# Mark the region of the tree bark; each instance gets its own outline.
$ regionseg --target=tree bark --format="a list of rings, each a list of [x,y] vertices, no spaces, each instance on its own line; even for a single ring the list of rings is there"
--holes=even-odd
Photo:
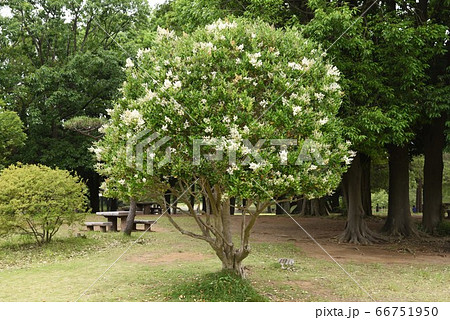
[[[123,233],[129,236],[131,235],[133,229],[135,216],[136,216],[137,204],[136,200],[134,198],[130,198],[130,207],[126,222],[126,226]]]
[[[436,227],[442,220],[443,215],[442,202],[442,190],[443,168],[443,151],[445,144],[445,138],[444,134],[445,126],[445,116],[441,116],[441,117],[433,119],[431,124],[426,129],[424,137],[425,141],[424,146],[424,153],[425,157],[424,164],[423,216],[422,223],[425,230],[430,233],[435,232]]]
[[[291,203],[291,207],[295,205],[295,207],[293,211],[292,210],[292,214],[300,214],[302,212],[303,202],[308,200],[301,198]],[[270,213],[270,208],[269,211]]]
[[[361,153],[361,164],[362,176],[361,180],[362,188],[362,202],[364,213],[368,216],[372,216],[371,188],[371,174],[370,176],[371,170],[371,160],[370,156]]]
[[[333,212],[339,212],[340,210],[340,206],[339,199],[341,192],[342,187],[340,185],[329,198],[330,202],[331,210]]]
[[[361,157],[359,153],[358,153],[353,160],[349,170],[344,174],[342,182],[342,188],[344,197],[344,201],[347,207],[347,221],[344,232],[339,239],[340,242],[346,242],[358,244],[369,244],[383,239],[382,237],[369,229],[365,221],[365,215],[362,200],[362,176]]]
[[[409,236],[415,233],[412,226],[409,198],[409,163],[408,146],[398,146],[392,145],[388,147],[389,157],[389,188],[388,211],[388,216],[382,230],[389,235],[396,236]]]
[[[326,200],[325,198],[315,198],[317,199],[313,199],[309,200],[305,199],[304,202],[308,202],[302,207],[302,215],[319,216],[325,216],[329,215],[329,211],[327,207]]]
[[[275,210],[276,215],[289,214],[290,212],[290,202],[286,201],[282,201],[286,199],[284,198],[279,198],[280,202],[278,203],[276,203],[276,212]]]

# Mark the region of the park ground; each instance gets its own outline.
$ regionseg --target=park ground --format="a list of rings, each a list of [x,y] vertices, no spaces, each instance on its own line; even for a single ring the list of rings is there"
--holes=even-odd
[[[52,243],[37,248],[28,237],[16,237],[0,240],[0,301],[198,301],[215,299],[201,289],[204,284],[213,283],[211,274],[220,270],[220,262],[206,243],[179,234],[163,216],[153,228],[155,232],[135,232],[130,239],[119,233],[86,232],[82,227],[63,228]],[[450,296],[450,237],[425,237],[418,239],[397,240],[386,243],[363,246],[348,244],[338,244],[336,238],[344,229],[345,219],[337,214],[326,217],[294,217],[353,278],[377,301],[447,301]],[[371,301],[370,297],[349,278],[340,267],[287,216],[261,216],[256,225],[252,237],[252,252],[246,260],[247,284],[257,292],[243,291],[239,298],[233,293],[222,295],[217,300],[310,301]],[[278,258],[292,258],[295,262],[293,270],[282,270],[278,262]],[[374,231],[380,229],[384,223],[381,217],[370,217],[367,222]],[[176,215],[177,221],[187,227],[194,227],[190,218]],[[240,216],[233,216],[233,224],[237,232]],[[99,218],[91,215],[86,218],[91,221]],[[118,260],[103,276],[99,278],[118,258]],[[420,217],[415,216],[415,222],[420,223]]]

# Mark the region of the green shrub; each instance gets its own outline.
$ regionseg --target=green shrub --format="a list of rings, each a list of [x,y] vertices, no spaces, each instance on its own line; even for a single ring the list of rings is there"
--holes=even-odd
[[[87,208],[86,186],[78,178],[71,175],[68,171],[50,168],[42,165],[11,165],[0,174],[0,233],[25,233],[33,235],[37,243],[49,242],[64,222],[69,225],[82,221]]]
[[[174,300],[189,301],[227,302],[257,302],[268,301],[265,297],[260,295],[251,285],[249,281],[241,278],[233,273],[222,271],[221,272],[208,274],[192,282],[181,283],[175,286],[170,294],[170,298]]]

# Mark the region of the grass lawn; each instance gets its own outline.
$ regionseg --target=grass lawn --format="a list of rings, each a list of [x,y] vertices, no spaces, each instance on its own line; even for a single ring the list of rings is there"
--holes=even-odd
[[[143,232],[134,233],[130,239],[120,233],[80,232],[87,237],[76,237],[77,229],[70,230],[66,228],[58,234],[52,243],[37,248],[29,238],[16,236],[0,240],[0,301],[111,301],[186,301],[209,300],[304,301],[370,301],[369,297],[350,280],[337,265],[329,260],[312,256],[300,244],[287,241],[274,242],[255,239],[250,256],[244,261],[248,272],[248,280],[243,282],[219,273],[221,264],[207,244],[182,235],[175,231],[164,216],[155,227],[156,232],[147,233],[122,256],[103,277],[90,287]],[[450,295],[449,285],[450,265],[446,263],[425,263],[357,262],[342,262],[343,267],[378,301],[446,301]],[[281,256],[295,259],[295,269],[283,271],[277,261]],[[189,226],[192,222],[186,217],[177,217],[178,221]],[[90,286],[84,296],[79,296]]]

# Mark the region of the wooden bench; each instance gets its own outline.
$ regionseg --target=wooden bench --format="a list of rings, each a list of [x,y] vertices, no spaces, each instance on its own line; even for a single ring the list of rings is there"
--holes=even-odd
[[[107,227],[111,228],[113,224],[112,222],[85,222],[86,228],[87,226],[88,231],[94,231],[94,227],[97,226],[101,228],[99,229],[103,232],[105,232],[107,231]]]
[[[152,231],[151,229],[152,225],[156,223],[156,221],[149,220],[145,220],[135,219],[134,222],[133,230],[138,231],[146,231],[148,228],[148,231]],[[138,224],[143,224],[144,226],[144,230],[138,230],[137,227]]]

